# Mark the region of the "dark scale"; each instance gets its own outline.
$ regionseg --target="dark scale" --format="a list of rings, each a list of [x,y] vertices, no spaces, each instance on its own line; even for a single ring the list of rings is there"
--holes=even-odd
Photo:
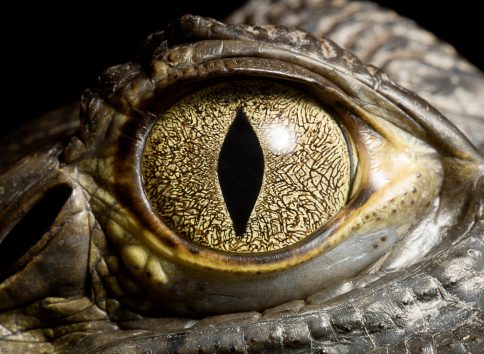
[[[218,163],[218,177],[224,199],[230,216],[232,220],[235,233],[238,236],[242,236],[245,232],[250,215],[253,209],[261,188],[264,170],[264,161],[263,152],[256,134],[243,110],[239,109],[235,118],[228,130],[227,134],[221,148]]]

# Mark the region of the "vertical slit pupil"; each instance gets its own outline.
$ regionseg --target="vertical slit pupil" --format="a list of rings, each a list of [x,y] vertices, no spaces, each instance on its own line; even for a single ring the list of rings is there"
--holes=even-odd
[[[218,177],[223,197],[233,224],[234,229],[236,236],[241,236],[245,233],[248,221],[257,199],[261,188],[264,170],[264,159],[262,149],[256,134],[243,110],[240,108],[237,113],[235,118],[228,130],[227,134],[222,145],[218,161]]]

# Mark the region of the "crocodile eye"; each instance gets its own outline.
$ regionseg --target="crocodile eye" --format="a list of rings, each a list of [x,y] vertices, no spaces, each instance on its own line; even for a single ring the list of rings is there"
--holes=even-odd
[[[349,195],[351,167],[350,149],[344,131],[316,100],[301,92],[279,84],[256,81],[239,81],[211,86],[182,99],[161,115],[151,130],[143,153],[142,172],[146,193],[154,208],[172,230],[186,239],[214,249],[233,252],[261,252],[277,250],[295,243],[318,230],[346,204]]]
[[[348,279],[372,267],[401,268],[420,259],[439,242],[438,228],[427,228],[428,222],[445,228],[455,217],[439,212],[439,206],[459,199],[449,187],[462,181],[464,175],[475,176],[476,151],[459,131],[417,96],[394,85],[380,71],[367,66],[329,41],[316,39],[302,32],[283,28],[224,25],[213,20],[186,15],[177,25],[150,37],[142,61],[113,67],[102,74],[100,87],[83,95],[83,123],[79,142],[73,141],[65,152],[67,167],[89,197],[91,209],[107,241],[93,239],[92,264],[99,257],[97,274],[110,294],[123,304],[151,313],[162,310],[180,313],[219,313],[258,310],[293,300],[302,299],[334,283]],[[110,251],[96,256],[97,242]]]

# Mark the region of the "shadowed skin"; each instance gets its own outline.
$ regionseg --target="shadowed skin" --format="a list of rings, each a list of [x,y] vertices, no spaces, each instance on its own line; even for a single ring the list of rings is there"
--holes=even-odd
[[[31,248],[9,246],[10,261],[2,263],[0,275],[0,350],[8,352],[124,352],[222,352],[307,351],[320,349],[324,352],[414,352],[418,351],[477,352],[483,346],[484,328],[482,321],[484,302],[483,270],[484,198],[483,159],[478,150],[484,146],[484,101],[474,97],[484,97],[484,79],[481,73],[461,59],[447,46],[403,19],[370,4],[323,1],[290,9],[283,1],[274,6],[263,1],[250,3],[231,17],[230,22],[297,26],[317,36],[326,36],[367,62],[383,69],[392,80],[426,99],[458,127],[477,149],[451,126],[442,127],[447,122],[415,96],[394,90],[387,78],[357,63],[329,43],[324,49],[329,57],[334,50],[337,68],[350,68],[349,72],[412,117],[425,131],[409,127],[435,148],[447,167],[435,219],[442,223],[440,230],[432,221],[416,233],[424,235],[437,228],[440,239],[427,253],[407,264],[392,263],[390,252],[356,276],[335,283],[319,292],[264,310],[191,317],[152,310],[153,299],[144,299],[145,292],[133,279],[145,276],[149,261],[141,271],[134,266],[145,257],[143,248],[135,248],[118,257],[115,237],[127,231],[112,221],[117,207],[141,208],[124,192],[133,181],[124,176],[112,183],[113,175],[123,170],[124,159],[103,160],[110,152],[110,116],[114,110],[101,99],[120,107],[134,107],[144,88],[129,81],[149,71],[136,62],[114,68],[104,74],[100,88],[87,93],[83,100],[83,125],[78,129],[76,111],[67,109],[32,123],[31,131],[18,133],[4,143],[9,154],[1,154],[0,197],[0,246],[15,244],[10,237],[21,238],[25,242],[27,212],[46,198],[55,201],[48,204],[65,206],[44,210],[42,216],[54,216],[53,224],[46,233],[30,229]],[[186,40],[230,38],[253,43],[268,41],[262,34],[254,35],[254,29],[226,27],[209,20],[189,17],[183,19],[165,45],[171,46]],[[280,34],[274,43],[293,43],[293,51],[305,53],[315,42],[295,32],[275,29],[268,34]],[[145,52],[150,59],[159,54],[155,34]],[[60,121],[65,121],[65,131],[51,133]],[[149,68],[161,76],[165,66]],[[115,153],[128,157],[130,146]],[[128,104],[126,92],[137,93]],[[188,72],[184,75],[202,75],[202,71]],[[172,57],[173,66],[184,56]],[[134,224],[137,219],[129,215],[123,215]],[[67,146],[64,139],[76,132]],[[382,235],[376,248],[387,240]],[[195,294],[204,290],[185,288]],[[153,272],[156,281],[162,273]],[[348,96],[353,85],[347,84]],[[106,209],[113,213],[98,213]]]

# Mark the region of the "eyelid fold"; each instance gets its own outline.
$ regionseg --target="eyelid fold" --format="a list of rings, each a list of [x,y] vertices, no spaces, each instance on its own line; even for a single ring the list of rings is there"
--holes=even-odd
[[[147,41],[147,47],[156,47],[165,49],[174,37],[178,38],[173,43],[185,42],[180,37],[200,42],[174,48],[170,53],[154,51],[155,66],[160,64],[156,59],[160,59],[180,69],[214,59],[237,57],[260,57],[282,61],[300,66],[329,79],[348,95],[365,105],[365,95],[368,95],[369,104],[373,107],[367,107],[368,111],[377,115],[373,110],[386,109],[396,116],[386,117],[394,124],[419,137],[428,129],[425,133],[435,132],[431,138],[438,142],[453,155],[463,159],[482,160],[479,152],[459,130],[424,100],[413,93],[395,84],[381,71],[370,65],[365,65],[351,53],[343,50],[328,39],[317,39],[307,33],[278,26],[262,26],[226,25],[213,20],[185,14],[180,20],[174,32],[170,31],[152,34]],[[355,88],[362,90],[362,84],[370,89],[363,94],[354,91]],[[190,53],[204,53],[203,56],[193,55]],[[374,102],[378,102],[378,106],[374,107]],[[165,74],[165,68],[160,71]]]
[[[179,238],[157,217],[144,194],[139,168],[144,142],[157,113],[185,93],[202,84],[239,76],[279,80],[304,87],[350,125],[354,123],[353,134],[363,139],[374,139],[379,142],[360,153],[382,152],[385,147],[409,149],[429,158],[429,176],[443,176],[449,162],[440,161],[435,151],[442,151],[451,159],[457,159],[470,171],[475,170],[472,164],[481,159],[478,152],[455,127],[417,96],[397,87],[375,68],[363,65],[352,55],[342,50],[328,40],[318,40],[306,33],[282,28],[224,25],[213,20],[192,16],[184,16],[177,25],[165,32],[152,35],[145,44],[148,52],[142,59],[143,64],[130,63],[109,69],[103,74],[99,88],[84,94],[81,140],[73,142],[72,146],[84,145],[84,154],[79,154],[68,148],[65,153],[66,163],[77,162],[78,182],[85,188],[99,222],[129,271],[156,296],[161,293],[179,312],[210,312],[212,300],[221,304],[215,311],[238,310],[260,308],[292,299],[301,298],[338,277],[327,267],[342,250],[336,248],[325,257],[320,255],[336,245],[334,235],[350,214],[343,213],[333,219],[319,232],[295,247],[259,255],[231,255],[199,247]],[[358,266],[363,268],[385,253],[405,230],[367,230],[360,227],[365,236],[365,245],[379,244],[379,249]],[[368,185],[344,210],[349,211],[369,201],[377,186]],[[430,193],[420,202],[430,203],[447,184],[437,179]],[[377,166],[362,164],[361,183],[367,183],[369,171],[384,171]],[[190,287],[204,295],[189,305],[185,303]],[[397,129],[405,138],[395,140],[390,134]],[[384,170],[389,171],[398,165],[389,160]],[[354,239],[352,252],[364,246]],[[274,286],[280,290],[276,295],[268,296]],[[327,276],[319,274],[315,269],[327,269]],[[300,278],[313,280],[310,285],[301,283]],[[265,273],[262,287],[259,273]],[[364,122],[358,130],[355,121]],[[347,269],[354,274],[359,269]],[[406,155],[402,154],[402,167]],[[415,176],[422,172],[413,171]]]

